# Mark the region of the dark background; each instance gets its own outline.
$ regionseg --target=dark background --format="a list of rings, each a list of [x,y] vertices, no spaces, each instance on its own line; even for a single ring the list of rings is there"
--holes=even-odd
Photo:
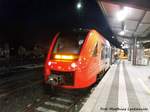
[[[16,48],[21,45],[25,46],[27,49],[33,47],[33,45],[37,43],[42,45],[44,46],[48,46],[52,39],[55,33],[59,31],[71,29],[76,28],[93,28],[97,30],[102,33],[104,37],[110,41],[113,45],[119,46],[119,44],[116,40],[112,40],[112,32],[109,27],[96,1],[97,0],[0,0],[0,42],[1,44],[5,43],[9,43],[9,46]],[[83,6],[82,6],[81,10],[77,10],[76,5],[79,1],[81,1]]]

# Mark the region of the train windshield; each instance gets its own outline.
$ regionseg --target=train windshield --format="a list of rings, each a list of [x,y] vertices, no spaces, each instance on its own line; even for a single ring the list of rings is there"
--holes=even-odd
[[[55,45],[53,50],[53,54],[67,53],[68,54],[79,54],[81,48],[86,37],[86,34],[88,33],[84,32],[73,32],[69,33],[60,33],[58,37]]]

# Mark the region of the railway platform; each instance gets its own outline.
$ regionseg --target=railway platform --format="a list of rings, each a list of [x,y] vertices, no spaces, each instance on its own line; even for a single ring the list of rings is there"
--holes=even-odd
[[[81,109],[80,112],[150,112],[150,66],[133,66],[130,62],[125,60],[122,60],[117,63],[111,66],[111,67],[104,77],[99,83],[98,85],[88,99]]]

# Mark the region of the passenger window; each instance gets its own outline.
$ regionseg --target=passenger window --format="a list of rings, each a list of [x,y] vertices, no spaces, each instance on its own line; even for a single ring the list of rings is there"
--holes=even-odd
[[[101,59],[104,59],[105,55],[105,50],[104,45],[102,45],[101,52]]]
[[[98,50],[98,43],[97,43],[94,49],[93,56],[97,56]]]
[[[105,47],[105,58],[108,58],[108,53],[107,55],[108,51],[108,50],[106,46]]]

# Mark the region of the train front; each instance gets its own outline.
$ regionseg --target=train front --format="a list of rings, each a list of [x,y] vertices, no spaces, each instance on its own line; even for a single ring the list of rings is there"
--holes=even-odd
[[[83,44],[87,33],[85,32],[70,32],[68,33],[61,33],[59,34],[54,38],[49,51],[45,65],[45,81],[46,83],[52,85],[50,86],[55,86],[67,88],[80,88],[79,82],[78,84],[77,78],[78,66],[81,48]]]

